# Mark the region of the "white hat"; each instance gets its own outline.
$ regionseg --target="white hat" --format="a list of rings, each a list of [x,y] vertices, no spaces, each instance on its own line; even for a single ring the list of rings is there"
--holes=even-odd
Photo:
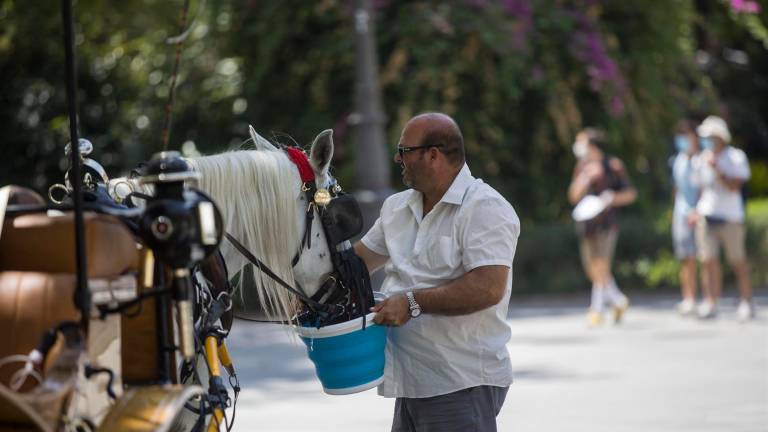
[[[727,143],[731,143],[731,135],[725,121],[721,118],[717,116],[709,116],[697,127],[697,134],[702,137],[718,136]]]

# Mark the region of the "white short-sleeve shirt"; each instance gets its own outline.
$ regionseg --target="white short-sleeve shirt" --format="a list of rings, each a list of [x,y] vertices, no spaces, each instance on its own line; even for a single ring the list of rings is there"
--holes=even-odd
[[[744,204],[741,190],[730,190],[721,182],[713,168],[705,161],[709,158],[715,157],[710,150],[705,150],[700,158],[697,173],[697,181],[701,187],[701,196],[697,204],[697,210],[701,215],[716,217],[731,222],[742,223],[744,219]],[[729,146],[717,155],[715,163],[720,171],[727,177],[747,181],[750,177],[750,170],[747,157],[742,150]]]
[[[390,258],[384,268],[386,275],[382,291],[389,295],[443,285],[478,267],[492,265],[512,266],[520,229],[520,221],[512,206],[497,192],[481,180],[473,177],[465,164],[445,194],[426,217],[422,217],[422,194],[412,189],[390,196],[383,205],[380,217],[361,242],[372,251]],[[379,385],[379,394],[388,397],[422,398],[444,394],[479,385],[509,386],[512,381],[512,368],[506,345],[510,338],[510,329],[506,319],[513,275],[510,270],[504,297],[497,305],[468,315],[454,316],[423,314],[402,326],[390,328],[383,384]]]

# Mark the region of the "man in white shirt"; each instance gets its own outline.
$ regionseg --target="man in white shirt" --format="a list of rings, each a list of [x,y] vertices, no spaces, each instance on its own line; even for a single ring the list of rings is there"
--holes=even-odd
[[[481,180],[473,177],[465,162],[463,139],[457,124],[445,114],[425,113],[411,119],[403,130],[394,160],[401,166],[404,184],[412,188],[388,198],[383,205],[379,219],[354,249],[372,272],[384,267],[386,275],[382,290],[389,297],[374,307],[376,323],[390,326],[384,380],[379,387],[379,395],[397,398],[391,431],[496,431],[496,419],[512,380],[512,369],[506,345],[511,336],[506,319],[512,282],[512,264],[520,231],[520,222],[512,206],[497,192]]]
[[[695,181],[701,186],[701,194],[696,207],[698,218],[696,237],[699,258],[703,265],[702,272],[702,288],[705,299],[699,307],[698,313],[701,318],[713,318],[716,314],[716,306],[722,290],[722,276],[719,261],[719,246],[724,245],[727,259],[736,277],[741,296],[737,312],[739,320],[746,320],[754,317],[754,306],[752,302],[752,290],[745,246],[744,205],[741,189],[750,176],[750,170],[747,158],[742,150],[730,146],[731,135],[724,120],[716,116],[708,116],[697,129],[703,150],[701,154],[699,167],[696,172]]]

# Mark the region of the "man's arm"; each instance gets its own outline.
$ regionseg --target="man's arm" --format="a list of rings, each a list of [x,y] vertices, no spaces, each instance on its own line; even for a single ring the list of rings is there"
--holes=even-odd
[[[717,174],[719,179],[724,186],[731,191],[739,191],[747,180],[740,178],[734,178],[726,176],[723,172],[716,168],[714,169]]]
[[[362,242],[358,241],[354,246],[355,253],[361,258],[363,259],[370,274],[374,273],[376,271],[386,264],[388,257],[374,252],[364,245]]]
[[[750,172],[748,162],[745,155],[741,152],[737,151],[734,155],[729,154],[729,158],[732,162],[724,167],[718,163],[718,158],[711,153],[704,161],[709,164],[715,172],[720,182],[729,190],[733,192],[739,191],[750,177]]]
[[[418,290],[414,291],[415,300],[421,307],[423,313],[447,315],[464,315],[482,310],[497,304],[503,299],[505,293],[507,280],[510,271],[509,267],[501,265],[479,266],[459,278],[439,287]],[[371,310],[377,313],[373,321],[379,324],[398,326],[405,324],[410,318],[409,306],[405,294],[399,294],[389,298],[374,306]]]

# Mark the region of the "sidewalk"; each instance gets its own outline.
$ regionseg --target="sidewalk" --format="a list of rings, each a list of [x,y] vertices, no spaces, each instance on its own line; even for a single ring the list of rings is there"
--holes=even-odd
[[[571,431],[598,432],[687,432],[753,432],[768,431],[768,290],[757,291],[758,319],[744,324],[735,321],[735,298],[724,298],[718,319],[705,322],[677,316],[673,311],[676,298],[668,295],[636,296],[623,325],[589,329],[585,325],[583,304],[571,298],[513,299],[510,309],[510,324],[514,333],[509,345],[516,377],[498,421],[500,431],[528,432]],[[348,396],[328,396],[323,393],[302,343],[278,326],[237,321],[230,337],[230,350],[237,366],[242,388],[234,431],[290,431],[334,432],[355,431],[389,431],[394,400],[377,397],[375,390]]]

